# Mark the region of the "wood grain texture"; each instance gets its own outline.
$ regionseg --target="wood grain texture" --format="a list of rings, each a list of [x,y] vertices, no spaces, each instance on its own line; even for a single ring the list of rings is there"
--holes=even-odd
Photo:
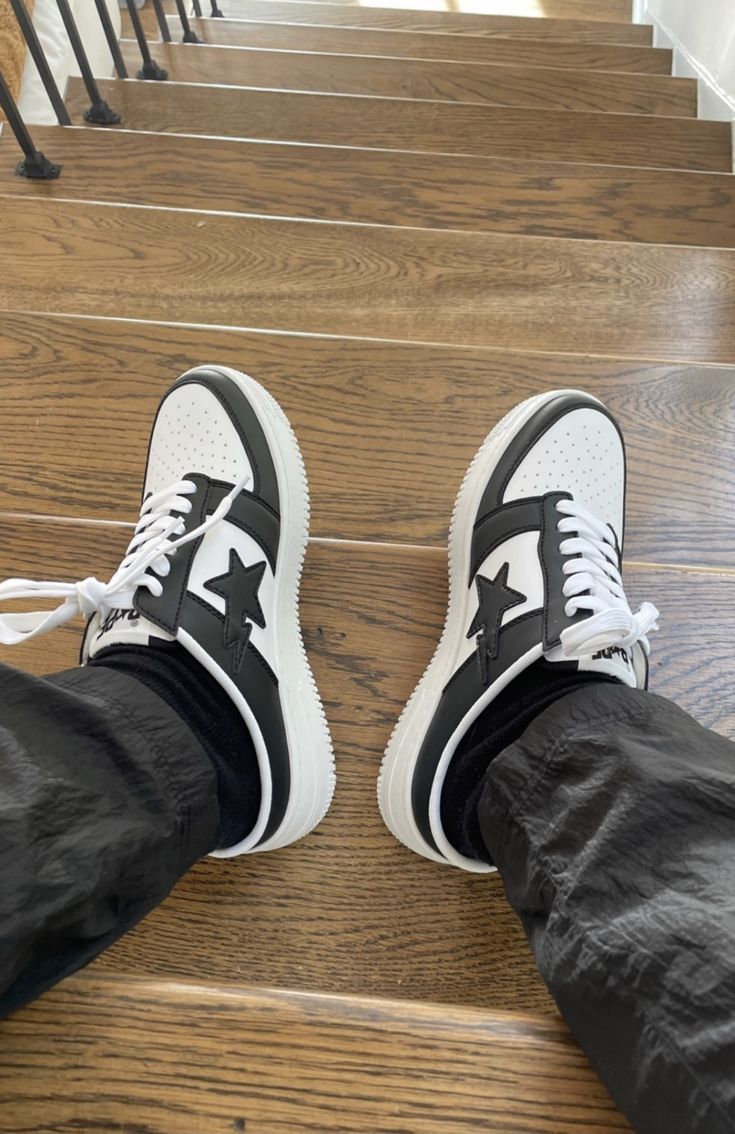
[[[13,137],[0,137],[0,192],[37,199],[69,199],[156,205],[276,216],[546,236],[719,247],[735,247],[735,179],[732,175],[670,170],[652,170],[504,159],[376,151],[343,148],[243,142],[231,140],[38,126],[33,131],[37,144],[65,166],[61,180],[34,184],[15,175],[16,149]]]
[[[0,1026],[0,1067],[4,1104],[0,1117],[0,1131],[144,1131],[148,1134],[181,1134],[195,1130],[215,1134],[301,1134],[306,1131],[376,1134],[465,1134],[485,1130],[532,1134],[601,1134],[630,1130],[560,1021],[534,1016],[459,1010],[441,1006],[298,994],[238,986],[226,987],[79,976]],[[83,1083],[83,1071],[94,1071],[94,1091]]]
[[[157,45],[156,58],[175,81],[391,97],[483,103],[549,109],[697,117],[697,87],[694,79],[662,76],[573,71],[569,69],[465,63],[308,53],[303,51],[281,52],[174,43]],[[138,44],[127,40],[122,42],[124,57],[131,73],[139,66]]]
[[[444,6],[447,10],[477,14],[537,18],[541,16],[548,19],[599,20],[607,22],[630,23],[632,19],[632,0],[444,0]],[[417,2],[413,0],[392,0],[380,6],[401,9],[429,9],[437,5],[430,0]],[[345,7],[361,6],[362,0],[323,0]],[[237,8],[228,4],[228,11],[232,8],[233,16]]]
[[[401,150],[506,157],[527,160],[552,160],[732,172],[731,124],[694,119],[535,109],[437,101],[403,100],[198,85],[107,80],[98,82],[103,95],[122,116],[127,129]],[[75,122],[81,125],[88,98],[80,79],[69,80],[67,104]]]
[[[652,45],[652,26],[621,21],[550,18],[506,15],[485,15],[452,11],[422,10],[312,2],[308,0],[229,0],[225,15],[234,19],[328,26],[399,29],[411,31],[489,37],[545,39],[582,42]],[[176,12],[175,0],[165,0],[165,10],[171,14]]]
[[[636,45],[565,42],[549,40],[488,38],[377,29],[299,25],[220,19],[199,19],[193,25],[202,43],[329,53],[421,58],[483,63],[647,73],[671,75],[673,54],[667,49]],[[142,9],[141,16],[148,19],[148,30],[157,40],[158,30],[152,10]],[[131,29],[124,10],[122,15],[124,35],[131,39]]]
[[[375,782],[381,755],[398,713],[432,654],[444,618],[446,598],[446,554],[438,549],[318,542],[309,547],[301,603],[306,642],[329,719],[337,755],[338,781],[335,803],[325,822],[307,840],[277,853],[230,860],[206,860],[197,865],[160,908],[95,963],[95,970],[182,979],[245,980],[254,984],[489,1006],[497,1009],[553,1011],[498,880],[441,868],[407,851],[384,829],[375,800]],[[638,567],[627,570],[627,588],[632,605],[650,599],[662,609],[662,630],[656,636],[652,660],[652,689],[677,701],[710,728],[735,736],[735,703],[731,679],[732,640],[735,633],[735,575]],[[117,565],[131,530],[1,516],[0,521],[0,574],[76,580],[93,573],[104,579]],[[79,643],[78,629],[68,628],[19,648],[0,650],[0,660],[40,673],[74,665]]]
[[[35,127],[36,143],[65,166],[62,179],[38,184],[16,176],[16,141],[9,135],[0,138],[0,192],[34,198],[90,200],[317,219],[547,236],[720,247],[735,247],[735,179],[732,175],[670,170],[653,170],[471,157],[248,142],[231,140],[52,127]]]
[[[261,219],[125,207],[5,198],[3,204],[5,230],[0,309],[130,317],[371,338],[440,342],[459,345],[687,361],[735,363],[735,251],[644,245]]]
[[[589,389],[608,404],[626,430],[629,468],[626,551],[632,559],[735,569],[735,372],[722,368],[659,365],[594,359],[244,333],[109,321],[1,314],[0,319],[0,450],[4,455],[4,475],[0,483],[0,510],[112,521],[132,521],[137,511],[149,429],[159,398],[176,376],[196,364],[215,361],[251,372],[281,401],[294,425],[305,456],[312,495],[311,531],[314,536],[444,546],[453,499],[469,462],[487,431],[519,400],[548,390],[569,386]]]

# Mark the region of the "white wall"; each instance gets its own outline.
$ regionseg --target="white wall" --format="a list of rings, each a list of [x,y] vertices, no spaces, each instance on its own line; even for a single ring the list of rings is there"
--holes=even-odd
[[[675,48],[675,74],[693,76],[700,79],[700,117],[735,118],[735,0],[636,0],[637,16],[640,21],[654,24],[654,43],[658,46]]]
[[[63,96],[69,75],[79,75],[79,71],[55,0],[36,0],[33,16],[34,25],[53,75]],[[113,63],[95,5],[89,0],[72,0],[71,7],[94,74],[98,78],[113,76]],[[26,61],[18,102],[22,114],[28,124],[56,124],[56,119],[35,65],[28,54]],[[121,19],[117,0],[106,0],[116,34],[120,35]]]

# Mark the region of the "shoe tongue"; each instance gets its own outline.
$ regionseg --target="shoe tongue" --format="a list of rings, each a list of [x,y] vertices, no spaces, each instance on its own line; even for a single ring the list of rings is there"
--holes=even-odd
[[[639,684],[639,676],[636,670],[634,651],[637,647],[627,648],[614,646],[598,651],[593,655],[581,656],[575,659],[570,659],[559,646],[548,652],[544,656],[548,662],[568,662],[576,659],[580,672],[591,673],[598,673],[615,678],[624,684],[635,687]]]
[[[114,646],[127,645],[149,645],[151,638],[169,642],[174,640],[173,636],[162,630],[134,608],[108,610],[103,618],[98,611],[90,620],[87,626],[83,650],[84,660],[95,656],[103,650]]]

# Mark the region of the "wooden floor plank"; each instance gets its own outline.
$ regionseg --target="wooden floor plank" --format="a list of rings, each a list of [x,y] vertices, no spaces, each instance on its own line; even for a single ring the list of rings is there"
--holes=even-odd
[[[275,854],[200,862],[162,906],[95,963],[95,970],[189,980],[248,980],[251,984],[442,1001],[501,1009],[553,1011],[498,879],[444,869],[405,850],[383,827],[375,800],[375,781],[381,754],[401,707],[432,654],[444,617],[446,598],[446,554],[441,550],[316,542],[309,549],[301,602],[305,637],[332,730],[338,761],[338,790],[328,818],[309,839]],[[631,604],[654,600],[662,611],[662,630],[656,635],[652,659],[652,687],[725,735],[735,736],[735,711],[731,678],[732,641],[735,634],[735,574],[629,567],[626,577]],[[130,533],[126,529],[0,517],[0,578],[10,575],[72,580],[95,574],[104,579],[116,567]],[[41,674],[74,665],[79,643],[78,629],[67,628],[18,648],[0,650],[0,660]]]
[[[534,1134],[609,1134],[630,1130],[560,1021],[534,1016],[427,1005],[303,994],[243,987],[117,979],[81,975],[0,1026],[1,1076],[4,1100],[0,1130],[143,1130],[148,1134],[175,1134],[194,1130],[217,1134],[290,1134],[308,1131],[374,1134],[471,1134],[479,1129]],[[94,1076],[93,1093],[80,1071]]]
[[[667,49],[638,45],[586,43],[530,39],[511,39],[414,33],[381,29],[318,26],[221,19],[199,19],[191,23],[202,43],[273,49],[394,57],[407,57],[503,65],[543,66],[578,70],[631,72],[671,75],[673,54]],[[148,15],[148,30],[154,38],[158,38],[158,29],[151,9],[147,7],[140,13],[144,19]],[[131,29],[122,12],[125,37],[131,38]]]
[[[279,141],[539,160],[565,161],[732,172],[731,124],[694,119],[561,111],[437,101],[403,100],[198,85],[107,80],[98,82],[103,95],[122,116],[125,128],[166,133],[198,134]],[[81,79],[70,79],[67,104],[75,122],[81,124],[89,101]]]
[[[301,51],[281,52],[172,43],[156,47],[156,61],[167,69],[170,79],[178,81],[361,95],[468,102],[549,109],[697,117],[697,89],[695,79],[662,76],[573,71],[568,69],[502,65],[498,66],[437,61],[315,54]],[[124,40],[122,45],[125,62],[132,73],[139,64],[139,50],[136,41]]]
[[[721,247],[735,247],[735,178],[729,174],[609,167],[506,159],[374,151],[345,148],[243,142],[231,140],[38,126],[33,133],[39,147],[64,166],[61,179],[38,184],[16,176],[17,147],[10,133],[0,138],[0,193],[37,198],[102,201],[303,218],[562,237]]]
[[[530,18],[526,16],[488,15],[438,10],[423,10],[313,2],[309,0],[228,0],[227,18],[236,19],[330,26],[399,29],[413,31],[488,37],[546,39],[582,42],[651,45],[653,41],[651,25],[603,20]],[[165,0],[166,10],[172,15],[176,10],[175,0]]]
[[[735,364],[735,251],[703,249],[259,219],[139,208],[4,198],[5,231],[0,308],[140,318],[385,339],[440,342],[457,345]]]
[[[150,422],[161,395],[179,373],[202,362],[217,362],[251,372],[279,399],[293,423],[305,455],[312,496],[311,528],[313,536],[444,546],[453,499],[469,462],[487,431],[519,400],[551,389],[574,386],[592,390],[619,417],[627,438],[629,474],[626,550],[630,559],[735,569],[735,371],[725,369],[393,344],[368,343],[94,320],[2,314],[0,318],[0,450],[4,455],[4,475],[0,484],[0,510],[112,521],[133,521],[137,511]]]
[[[630,23],[632,19],[632,0],[443,0],[442,4],[437,4],[435,0],[390,0],[380,6],[401,9],[419,9],[426,10],[443,8],[449,11],[486,15],[497,15],[532,18],[612,21],[619,23]],[[364,0],[324,0],[324,2],[337,3],[343,7],[359,7]],[[237,3],[228,3],[228,13],[235,14]]]

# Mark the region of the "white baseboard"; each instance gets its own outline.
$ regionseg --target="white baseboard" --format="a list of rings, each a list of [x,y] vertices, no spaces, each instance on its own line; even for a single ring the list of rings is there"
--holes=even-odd
[[[653,37],[654,46],[671,49],[673,53],[673,75],[697,79],[698,88],[698,118],[735,122],[735,98],[722,89],[712,75],[689,52],[684,45],[663,26],[658,19],[651,16],[647,7],[647,0],[633,0],[633,22],[651,24],[654,30]]]

